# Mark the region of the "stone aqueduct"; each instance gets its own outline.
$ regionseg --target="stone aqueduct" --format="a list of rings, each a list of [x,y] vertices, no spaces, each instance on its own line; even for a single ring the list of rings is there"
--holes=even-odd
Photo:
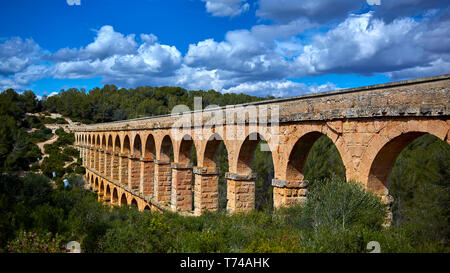
[[[253,154],[260,139],[267,141],[274,164],[273,194],[275,207],[286,206],[305,199],[308,182],[303,180],[303,170],[309,150],[316,140],[322,135],[328,136],[337,147],[346,170],[346,177],[362,183],[367,190],[378,193],[386,203],[391,199],[388,189],[389,175],[395,160],[404,147],[423,134],[429,133],[450,144],[450,74],[435,77],[314,94],[273,100],[185,113],[188,118],[180,136],[181,129],[173,129],[182,115],[169,115],[75,127],[76,143],[86,168],[86,178],[91,188],[98,192],[99,200],[112,205],[135,205],[141,210],[172,210],[182,213],[199,215],[205,211],[214,211],[218,209],[218,172],[216,168],[215,155],[219,142],[223,141],[228,152],[229,171],[226,175],[227,183],[227,210],[232,213],[247,212],[255,207],[255,177],[251,170]],[[197,167],[190,164],[190,153],[193,144],[197,155]],[[268,120],[265,126],[258,126]]]

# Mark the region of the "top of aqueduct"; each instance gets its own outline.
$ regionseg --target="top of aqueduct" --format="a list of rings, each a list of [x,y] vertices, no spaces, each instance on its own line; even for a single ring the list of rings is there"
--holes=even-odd
[[[383,117],[422,116],[448,116],[450,112],[450,74],[444,75],[390,83],[311,94],[262,101],[195,111],[182,112],[184,114],[209,113],[210,115],[219,112],[247,107],[257,107],[266,106],[269,110],[273,107],[278,107],[280,123],[319,120],[328,120],[356,118],[379,118]],[[73,130],[80,132],[117,131],[143,129],[155,129],[170,128],[180,116],[168,114],[163,115],[112,122],[94,124],[74,127]],[[202,123],[208,122],[203,116]],[[249,123],[246,115],[244,122]]]

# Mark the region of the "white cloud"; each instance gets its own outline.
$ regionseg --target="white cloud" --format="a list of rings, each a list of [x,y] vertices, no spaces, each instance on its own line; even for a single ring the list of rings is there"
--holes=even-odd
[[[423,65],[418,66],[397,71],[390,72],[386,73],[391,80],[402,80],[416,78],[424,77],[441,75],[450,73],[450,57],[445,60],[443,58],[439,58],[439,59]]]
[[[318,85],[314,84],[309,86],[303,83],[299,83],[286,80],[276,80],[274,81],[270,81],[248,82],[242,83],[238,85],[227,89],[223,89],[222,91],[227,93],[231,92],[236,93],[242,93],[253,94],[257,95],[262,96],[272,95],[276,97],[292,96],[311,93],[321,92],[334,90],[338,89],[336,85],[329,82],[322,85]]]
[[[104,84],[115,84],[121,87],[135,87],[141,85],[162,86],[160,85],[181,86],[188,89],[213,89],[224,92],[243,92],[258,95],[288,96],[337,89],[333,83],[307,85],[287,80],[288,79],[332,73],[342,74],[349,73],[364,74],[383,73],[392,79],[402,79],[450,73],[450,12],[431,9],[424,11],[421,18],[403,17],[390,21],[384,19],[378,10],[358,15],[346,15],[351,8],[335,7],[334,1],[283,1],[277,5],[273,1],[261,0],[258,12],[261,17],[278,21],[272,24],[258,24],[249,29],[240,29],[227,32],[223,41],[206,39],[190,45],[184,57],[175,46],[162,44],[154,34],[123,34],[114,30],[113,26],[103,26],[96,33],[92,42],[78,49],[62,48],[50,56],[31,39],[12,38],[0,45],[0,88],[24,89],[33,81],[46,77],[62,79],[86,79],[100,76]],[[320,7],[347,10],[338,15],[346,18],[338,23],[329,24],[319,30],[321,22],[330,20],[326,12],[319,14]],[[284,12],[287,7],[302,11],[291,18]],[[248,2],[242,1],[223,1],[219,3],[235,4],[240,7]],[[277,16],[286,16],[286,20],[278,20]]]
[[[58,51],[54,56],[54,60],[59,60],[54,66],[54,76],[57,78],[68,78],[75,79],[82,78],[103,77],[103,82],[119,84],[123,86],[133,86],[139,84],[152,84],[159,81],[156,77],[166,77],[174,74],[176,70],[180,67],[182,60],[181,53],[177,50],[175,46],[164,45],[157,42],[157,37],[152,34],[141,34],[140,38],[142,42],[140,45],[135,41],[135,34],[125,35],[114,31],[112,27],[104,26],[99,30],[94,42],[79,50],[74,50]]]
[[[311,21],[323,23],[333,20],[345,18],[351,11],[356,11],[364,4],[364,0],[300,0],[259,0],[259,8],[256,12],[256,15],[260,17],[278,22],[288,22],[302,18],[307,18]]]
[[[249,4],[245,2],[248,0],[200,0],[207,3],[204,5],[206,6],[206,10],[214,16],[223,17],[228,16],[233,17],[245,12],[249,10]]]
[[[96,31],[97,35],[93,42],[89,44],[84,48],[78,49],[80,50],[65,48],[59,50],[52,56],[55,61],[63,61],[75,59],[81,60],[94,59],[98,59],[102,60],[114,55],[123,55],[135,53],[137,46],[135,39],[135,35],[131,34],[126,36],[118,32],[116,32],[112,26],[106,25]],[[150,39],[153,37],[144,35],[140,37],[146,39]]]
[[[6,76],[15,74],[24,70],[29,66],[39,61],[40,57],[45,53],[39,46],[39,45],[35,43],[33,39],[23,39],[19,37],[14,37],[0,44],[0,75]]]
[[[429,45],[424,41],[443,36],[437,33],[448,33],[449,25],[441,25],[442,28],[431,30],[437,32],[436,36],[430,33],[429,25],[425,21],[420,23],[410,18],[397,19],[388,24],[379,19],[373,17],[373,12],[361,15],[352,15],[336,27],[324,34],[314,36],[311,44],[305,46],[302,54],[295,58],[299,69],[306,69],[305,73],[312,75],[330,73],[384,73],[423,65],[433,61],[438,57],[428,50]]]
[[[227,32],[225,41],[217,42],[212,39],[201,41],[196,44],[191,44],[187,53],[184,59],[186,65],[193,67],[202,68],[209,70],[216,69],[219,76],[225,80],[235,79],[239,78],[241,82],[246,81],[254,81],[276,79],[282,79],[288,76],[293,69],[292,64],[283,55],[278,53],[276,49],[286,39],[300,33],[306,29],[311,28],[313,25],[304,20],[298,20],[285,25],[258,25],[253,27],[249,30],[238,30]]]

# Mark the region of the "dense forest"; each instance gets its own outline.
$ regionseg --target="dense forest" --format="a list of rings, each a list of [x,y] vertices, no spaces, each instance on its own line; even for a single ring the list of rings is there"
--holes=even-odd
[[[274,210],[272,206],[272,191],[273,165],[271,152],[256,148],[252,167],[256,174],[256,211],[244,215],[226,215],[226,186],[224,175],[228,170],[227,151],[223,144],[219,146],[216,161],[220,171],[219,182],[219,212],[206,214],[199,217],[185,217],[169,212],[161,214],[139,211],[126,207],[110,209],[98,202],[95,194],[84,189],[83,169],[77,150],[72,147],[74,135],[61,129],[51,131],[48,124],[65,124],[64,118],[50,118],[50,113],[58,113],[73,120],[88,124],[170,113],[173,106],[180,104],[188,105],[192,109],[195,96],[202,96],[203,107],[213,104],[220,106],[268,99],[239,94],[224,94],[214,91],[190,91],[175,87],[140,87],[133,89],[119,89],[111,84],[88,91],[70,89],[40,100],[30,90],[20,94],[11,89],[0,92],[0,170],[0,252],[65,252],[65,243],[74,240],[80,242],[84,252],[365,252],[368,241],[379,241],[383,252],[449,252],[450,149],[448,144],[431,135],[420,137],[406,147],[397,160],[391,174],[389,188],[394,198],[392,226],[383,227],[387,210],[378,197],[366,192],[357,182],[345,180],[345,170],[338,152],[331,140],[324,136],[318,139],[309,153],[305,169],[305,178],[312,182],[306,203],[294,207]],[[37,144],[57,136],[57,141],[44,146],[46,157],[42,159],[43,155]],[[69,186],[64,186],[62,179],[69,180]],[[195,152],[190,160],[195,161]]]

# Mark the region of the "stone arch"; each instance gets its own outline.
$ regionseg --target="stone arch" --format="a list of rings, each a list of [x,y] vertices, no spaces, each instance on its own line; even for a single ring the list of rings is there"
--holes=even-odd
[[[128,205],[127,198],[126,194],[124,193],[122,193],[120,200],[120,206]]]
[[[106,150],[107,145],[106,140],[106,135],[103,135],[102,137],[101,146],[102,150]]]
[[[261,134],[254,132],[256,133],[250,133],[245,139],[240,146],[238,156],[236,163],[236,169],[238,174],[245,175],[250,175],[252,172],[252,166],[254,154],[256,148],[258,144],[261,140],[265,141],[265,138]],[[273,152],[272,155],[272,160],[275,161],[273,158]]]
[[[152,162],[155,158],[156,152],[156,148],[154,136],[151,134],[149,134],[146,139],[144,149],[143,157],[149,160],[152,160]]]
[[[114,187],[113,192],[112,198],[111,200],[111,204],[115,206],[119,205],[119,202],[118,191],[116,187]]]
[[[103,198],[105,191],[104,180],[102,179],[101,178],[98,194],[100,199],[104,199]]]
[[[104,201],[107,202],[111,202],[111,191],[110,186],[111,185],[107,184],[104,197]]]
[[[207,168],[215,168],[216,166],[215,158],[217,150],[221,142],[223,142],[226,149],[226,143],[224,142],[222,137],[218,134],[214,133],[209,137],[207,142],[205,143],[205,147],[203,150],[203,154],[200,159],[200,156],[198,161],[202,161],[201,166]]]
[[[445,141],[449,130],[445,121],[439,120],[410,120],[410,121],[399,123],[395,123],[383,129],[369,142],[368,147],[361,160],[359,173],[361,182],[365,185],[366,189],[382,196],[389,195],[388,185],[390,172],[398,156],[406,146],[416,139],[428,133],[435,136],[444,141]]]
[[[162,140],[161,143],[161,145],[159,151],[159,161],[162,162],[167,163],[171,161],[171,154],[173,151],[173,143],[171,138],[169,135],[165,135]]]
[[[94,181],[93,182],[93,177],[91,173],[88,173],[88,185],[90,189],[93,189]]]
[[[121,141],[119,136],[117,135],[116,135],[114,143],[114,153],[116,153],[116,154],[121,152]]]
[[[155,142],[154,138],[152,134],[148,134],[146,137],[142,137],[141,141],[145,140],[143,148],[142,146],[142,151],[141,174],[140,176],[141,180],[141,191],[144,196],[152,195],[154,191],[154,178],[155,166],[154,162],[156,153],[155,148],[156,150]]]
[[[111,164],[111,178],[117,181],[119,180],[119,168],[120,160],[118,155],[120,154],[121,150],[121,141],[119,135],[115,135],[115,137],[113,136],[114,141],[112,149]]]
[[[109,134],[107,140],[107,148],[106,148],[108,152],[113,152],[113,139],[111,134]]]
[[[95,179],[94,189],[97,190],[99,189],[99,181],[97,180],[99,180],[97,176]]]
[[[170,204],[172,196],[172,183],[171,156],[173,151],[173,147],[172,140],[168,134],[162,140],[159,147],[160,147],[157,155],[157,159],[155,162],[155,167],[154,171],[155,175],[154,191],[154,195],[157,201],[163,204]]]
[[[306,133],[299,137],[295,143],[290,151],[287,163],[285,169],[285,177],[286,181],[291,182],[300,182],[304,180],[304,170],[309,153],[312,147],[317,140],[325,134],[318,131],[312,131]]]
[[[191,159],[190,157],[191,153],[192,146],[196,147],[194,142],[191,136],[187,134],[183,136],[183,137],[179,143],[177,156],[174,158],[178,159],[175,161],[178,163],[189,163]],[[195,148],[195,152],[197,155],[197,151]]]
[[[138,204],[135,198],[133,198],[130,203],[131,207],[138,209],[139,209]]]
[[[266,140],[260,133],[254,132],[248,134],[239,147],[237,161],[234,163],[236,172],[235,174],[231,173],[227,174],[227,211],[232,213],[249,212],[257,207],[262,208],[268,205],[272,205],[271,183],[273,178],[273,176],[258,187],[256,185],[256,175],[253,171],[254,156],[259,143]],[[267,143],[268,150],[266,150],[271,153],[272,164],[274,160],[269,144]],[[256,194],[257,190],[261,193]],[[263,148],[262,144],[260,147]]]
[[[180,142],[176,143],[178,145],[174,151],[174,159],[175,163],[172,167],[171,202],[172,210],[177,211],[192,211],[193,199],[193,177],[192,166],[197,163],[191,156],[193,150],[195,153],[194,157],[197,158],[197,150],[192,137],[187,134],[182,137]]]
[[[125,135],[123,142],[122,147],[121,153],[126,156],[130,155],[131,150],[130,139],[128,135]]]
[[[202,152],[199,156],[199,166],[205,169],[207,173],[205,176],[197,175],[196,180],[202,181],[199,179],[205,180],[209,187],[201,192],[194,191],[194,195],[198,198],[202,198],[201,193],[204,191],[211,200],[206,200],[213,205],[207,209],[209,210],[226,210],[227,200],[227,181],[222,176],[227,172],[229,167],[228,163],[225,165],[225,169],[216,169],[217,165],[217,155],[219,148],[222,142],[226,153],[226,163],[229,162],[228,157],[229,156],[227,147],[225,142],[220,134],[214,133],[209,136],[209,137],[205,143]],[[201,210],[197,207],[201,206],[201,202],[196,202],[196,214],[201,214]],[[195,182],[198,186],[199,183]]]
[[[96,148],[100,148],[101,146],[101,140],[100,135],[97,135],[96,138],[96,142],[95,146]]]
[[[133,141],[133,149],[132,153],[135,157],[139,157],[139,158],[143,157],[143,151],[141,137],[139,134],[136,134]]]
[[[144,209],[145,210],[151,211],[149,210],[151,210],[149,206],[147,204]]]

